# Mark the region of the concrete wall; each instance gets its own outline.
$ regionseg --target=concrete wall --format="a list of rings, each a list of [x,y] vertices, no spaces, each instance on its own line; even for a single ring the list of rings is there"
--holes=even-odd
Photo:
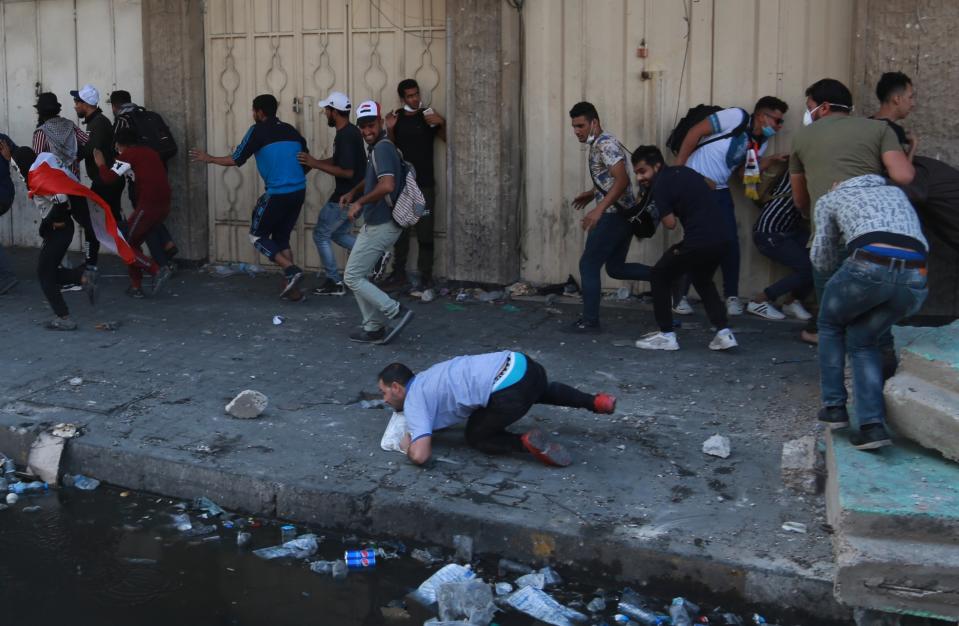
[[[855,68],[852,86],[857,108],[863,114],[870,115],[879,108],[873,91],[882,73],[888,71],[902,71],[912,78],[916,92],[916,108],[903,124],[919,136],[920,143],[919,154],[939,159],[959,168],[959,101],[955,98],[956,80],[959,75],[959,40],[953,31],[959,22],[959,3],[949,0],[861,0],[857,3],[856,26]],[[921,314],[959,316],[959,254],[934,237],[930,237],[931,252],[929,282],[930,294]]]
[[[142,0],[142,22],[144,61],[144,105],[162,115],[171,129],[179,147],[178,155],[169,161],[169,175],[173,193],[173,209],[166,223],[178,245],[181,259],[204,260],[209,256],[209,234],[207,177],[205,169],[190,166],[188,156],[190,146],[206,146],[206,103],[204,69],[202,0]]]
[[[447,10],[451,21],[453,98],[449,104],[452,123],[448,132],[452,154],[452,194],[450,200],[447,249],[448,275],[452,279],[500,283],[511,282],[519,277],[520,263],[519,237],[520,217],[519,193],[523,181],[520,165],[520,47],[519,14],[503,0],[478,0],[471,2],[449,0]]]

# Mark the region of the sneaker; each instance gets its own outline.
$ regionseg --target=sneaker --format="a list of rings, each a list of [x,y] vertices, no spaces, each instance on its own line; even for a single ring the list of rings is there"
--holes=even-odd
[[[375,264],[370,275],[370,280],[373,282],[380,282],[386,274],[392,255],[392,250],[387,250]]]
[[[805,321],[812,319],[812,314],[805,308],[799,300],[795,300],[782,306],[782,311],[786,316]]]
[[[284,287],[280,294],[281,299],[291,290],[296,287],[303,278],[304,275],[302,270],[293,264],[284,270],[285,278],[286,282]]]
[[[849,426],[849,418],[847,410],[845,406],[827,406],[821,408],[817,415],[817,419],[825,424],[831,429],[837,429]]]
[[[127,296],[136,299],[141,299],[145,298],[145,294],[141,288],[137,288],[132,286],[127,288],[126,292],[125,292]]]
[[[8,278],[0,281],[0,295],[4,295],[13,289],[19,282],[16,277],[12,276]]]
[[[321,286],[314,289],[312,293],[317,296],[342,296],[346,294],[346,289],[345,284],[341,281],[335,281],[329,278],[328,277]]]
[[[61,293],[80,291],[84,290],[83,289],[83,285],[78,283],[67,283],[60,286]]]
[[[305,302],[306,298],[305,294],[298,288],[293,288],[288,291],[284,296],[281,296],[281,300],[293,303]]]
[[[596,334],[601,332],[599,321],[588,320],[584,318],[580,318],[571,325],[562,329],[564,333],[579,334]]]
[[[744,308],[740,299],[736,296],[731,296],[726,298],[726,305],[727,315],[732,316],[738,316],[744,314]]]
[[[770,302],[755,302],[751,301],[747,304],[746,311],[749,313],[770,320],[782,320],[787,317]]]
[[[640,349],[651,350],[659,350],[672,351],[679,350],[679,346],[674,332],[667,333],[656,331],[645,335],[635,342],[635,346]]]
[[[414,312],[401,304],[397,312],[391,319],[393,324],[388,332],[381,342],[383,345],[387,344],[397,337],[403,329],[414,317]]]
[[[849,440],[853,447],[859,450],[872,450],[892,445],[891,439],[888,433],[882,424],[871,424],[863,426],[860,430],[850,432],[849,436]]]
[[[689,303],[687,297],[683,296],[672,308],[673,313],[680,315],[690,315],[694,313],[693,309]]]
[[[164,283],[172,277],[173,273],[168,266],[163,266],[155,276],[153,280],[152,291],[152,295],[156,296],[158,294]]]
[[[739,346],[732,332],[728,329],[723,329],[718,331],[708,346],[711,350],[726,350]]]
[[[546,465],[550,466],[563,467],[569,466],[572,462],[571,456],[569,454],[561,444],[549,441],[543,432],[538,429],[534,429],[521,436],[521,441],[525,449],[529,452],[537,459]]]
[[[368,331],[361,329],[350,334],[349,337],[351,341],[363,343],[378,343],[382,341],[386,334],[385,329],[381,328],[374,331]]]
[[[75,321],[68,317],[55,317],[47,323],[46,327],[51,330],[70,331],[78,329]]]
[[[604,393],[599,393],[594,396],[593,403],[593,412],[601,414],[610,414],[614,413],[616,406],[616,398],[610,394]]]
[[[434,290],[431,288],[426,288],[420,296],[421,301],[425,303],[432,302],[436,297]]]

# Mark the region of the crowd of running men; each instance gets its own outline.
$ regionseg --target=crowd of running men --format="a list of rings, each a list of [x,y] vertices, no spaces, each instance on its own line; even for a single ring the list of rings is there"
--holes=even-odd
[[[916,312],[925,300],[928,245],[905,189],[913,182],[917,140],[897,124],[912,108],[913,86],[905,74],[885,74],[876,92],[883,105],[875,120],[854,116],[850,90],[837,80],[821,79],[807,88],[803,122],[789,153],[766,155],[769,140],[781,130],[790,105],[770,95],[759,99],[752,110],[713,107],[697,118],[693,109],[668,142],[676,157],[669,166],[659,146],[643,145],[631,152],[603,126],[595,105],[580,101],[569,112],[574,135],[584,145],[592,187],[572,200],[577,210],[593,204],[580,223],[588,235],[580,262],[583,315],[567,329],[574,333],[600,333],[601,270],[618,279],[650,282],[657,330],[640,338],[635,345],[644,350],[679,350],[673,316],[692,313],[687,293],[694,286],[716,332],[708,348],[725,351],[738,345],[728,319],[746,312],[774,321],[789,316],[808,322],[802,339],[819,345],[822,397],[821,421],[836,428],[849,425],[843,371],[847,351],[852,365],[858,424],[849,436],[856,447],[870,450],[891,443],[884,426],[882,382],[895,368],[890,329],[897,321]],[[284,271],[281,297],[300,300],[304,272],[294,258],[289,239],[300,216],[310,169],[334,176],[335,189],[320,210],[313,234],[325,278],[312,292],[318,296],[354,294],[363,325],[349,336],[352,341],[383,344],[395,339],[414,314],[387,292],[398,285],[424,292],[433,286],[433,148],[435,139],[445,140],[445,121],[431,108],[424,108],[414,80],[399,83],[400,110],[384,112],[376,101],[364,101],[355,110],[347,95],[335,91],[319,104],[335,134],[331,157],[317,159],[298,130],[277,118],[278,100],[266,93],[252,100],[253,124],[230,155],[214,156],[199,148],[189,150],[192,161],[237,168],[253,156],[266,189],[252,210],[250,244]],[[141,273],[152,274],[154,292],[166,281],[176,248],[162,224],[170,209],[170,190],[161,158],[125,120],[124,107],[133,106],[126,91],[111,94],[116,122],[111,127],[97,107],[99,93],[89,85],[71,94],[87,131],[60,117],[55,94],[42,94],[37,103],[39,122],[31,150],[2,140],[3,153],[25,180],[42,212],[39,280],[56,314],[51,328],[73,328],[58,286],[73,282],[96,298],[98,247],[106,244],[129,264],[130,296],[142,297]],[[405,413],[411,428],[403,448],[417,464],[429,459],[431,432],[465,418],[469,443],[490,453],[522,449],[555,466],[569,463],[568,453],[538,432],[516,435],[507,430],[535,401],[612,413],[616,399],[604,394],[589,395],[547,380],[543,368],[521,352],[504,352],[441,363],[418,375],[401,363],[390,364],[378,377],[385,400]],[[747,196],[763,204],[752,235],[760,252],[793,270],[744,304],[739,295],[740,245],[730,181],[740,177]],[[426,214],[415,227],[419,248],[419,282],[411,285],[406,271],[410,232],[394,222],[394,206],[412,174],[426,199]],[[667,249],[653,266],[625,262],[633,237],[650,237],[659,225],[669,230],[682,226],[683,240]],[[73,236],[73,220],[83,229],[85,265],[70,270],[59,267]],[[127,178],[135,185],[134,212],[124,218],[119,199]],[[370,279],[382,272],[395,249],[394,271],[384,282]],[[81,160],[93,185],[88,191],[77,183]],[[349,252],[344,269],[337,266],[333,243]],[[819,306],[816,318],[805,307],[814,292]],[[723,297],[713,282],[717,268],[722,272]],[[152,259],[139,252],[143,242],[150,247]]]

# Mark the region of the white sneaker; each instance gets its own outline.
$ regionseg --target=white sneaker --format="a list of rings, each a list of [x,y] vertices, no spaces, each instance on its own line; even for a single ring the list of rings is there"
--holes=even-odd
[[[744,308],[740,299],[736,296],[731,296],[726,298],[726,305],[727,315],[732,316],[738,316],[744,314]]]
[[[755,302],[751,301],[747,304],[746,311],[749,313],[771,320],[782,320],[787,317],[770,302]]]
[[[709,349],[714,350],[725,350],[739,346],[732,332],[728,328],[718,331],[712,340],[709,345]]]
[[[800,301],[794,300],[793,302],[783,305],[782,312],[786,315],[803,321],[807,321],[812,318],[812,314],[804,307]]]
[[[693,309],[689,303],[686,296],[684,296],[672,307],[672,311],[676,314],[681,315],[690,315],[694,313]]]
[[[634,343],[637,348],[649,350],[661,350],[674,351],[680,349],[674,333],[653,332],[643,336]]]

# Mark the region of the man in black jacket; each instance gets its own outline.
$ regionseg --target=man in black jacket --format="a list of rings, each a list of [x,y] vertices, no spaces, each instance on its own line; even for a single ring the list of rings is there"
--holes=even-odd
[[[88,83],[80,89],[69,92],[74,100],[75,111],[84,121],[88,137],[87,141],[78,148],[79,155],[83,158],[87,174],[91,181],[91,189],[101,197],[110,205],[112,213],[118,224],[124,224],[121,206],[124,178],[112,184],[107,184],[101,179],[98,166],[94,157],[94,150],[100,150],[103,154],[108,167],[112,167],[115,157],[113,126],[98,106],[100,96],[98,90]]]

